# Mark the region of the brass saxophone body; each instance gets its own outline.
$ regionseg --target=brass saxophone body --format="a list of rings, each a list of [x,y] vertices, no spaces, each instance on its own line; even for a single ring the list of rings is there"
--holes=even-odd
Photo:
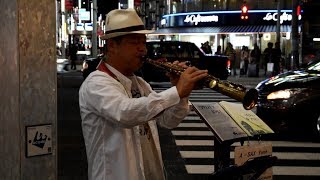
[[[202,85],[234,99],[238,101],[242,102],[243,106],[246,110],[250,110],[251,109],[256,105],[258,97],[258,93],[256,89],[252,89],[248,90],[243,85],[234,83],[230,81],[226,80],[221,80],[209,74],[208,76],[204,78],[203,83]],[[179,75],[184,72],[185,69],[180,66],[171,63],[164,60],[154,60],[146,58],[144,63],[147,63],[155,67],[165,70],[165,71]]]

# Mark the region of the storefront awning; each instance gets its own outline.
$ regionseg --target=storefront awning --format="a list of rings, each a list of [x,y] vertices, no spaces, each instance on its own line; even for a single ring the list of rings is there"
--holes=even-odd
[[[276,32],[276,25],[258,25],[254,26],[232,26],[212,27],[192,27],[172,28],[165,28],[157,30],[151,34],[155,35],[176,34],[199,33],[217,33],[221,34],[230,33],[259,33]],[[291,32],[291,25],[281,25],[280,28],[280,32]]]

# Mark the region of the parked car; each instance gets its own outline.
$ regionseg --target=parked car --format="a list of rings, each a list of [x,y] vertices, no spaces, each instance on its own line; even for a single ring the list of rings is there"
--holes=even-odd
[[[208,73],[218,78],[223,80],[227,79],[230,74],[230,61],[227,56],[215,55],[208,55],[206,54],[192,42],[174,41],[149,41],[146,43],[148,54],[147,52],[147,57],[153,60],[156,60],[161,58],[165,58],[168,62],[172,62],[176,60],[181,61],[179,62],[187,61],[191,63],[191,65],[198,67],[200,69],[208,69]],[[157,81],[155,82],[164,81],[169,81],[165,74],[164,70],[157,69],[146,63],[141,69],[140,73],[146,81]]]
[[[83,60],[82,67],[81,71],[82,71],[83,78],[85,79],[91,72],[95,71],[98,65],[103,57],[103,55],[101,54],[96,57],[94,58],[88,58]]]
[[[69,69],[69,60],[64,58],[58,58],[56,59],[57,67],[57,71],[58,73],[68,71]]]
[[[191,42],[173,41],[149,41],[146,43],[147,51],[147,57],[153,60],[156,60],[162,58],[166,58],[170,62],[177,60],[181,62],[186,61],[190,62],[192,66],[193,65],[201,69],[208,69],[209,73],[210,74],[216,77],[224,80],[227,79],[230,74],[230,61],[227,56],[217,55],[207,55],[199,48],[195,44]],[[168,77],[165,75],[165,71],[154,67],[150,65],[145,63],[140,70],[137,71],[136,74],[142,77],[147,81],[162,82],[169,81]],[[93,71],[95,70],[102,57],[102,56],[96,58],[88,58],[83,61],[83,67],[82,69],[84,79]]]
[[[317,137],[320,137],[320,62],[320,58],[305,66],[305,68],[298,70],[294,70],[283,73],[265,80],[259,83],[256,88],[258,92],[257,115],[271,127],[274,131],[279,132],[286,130],[293,132],[304,132],[311,133]]]

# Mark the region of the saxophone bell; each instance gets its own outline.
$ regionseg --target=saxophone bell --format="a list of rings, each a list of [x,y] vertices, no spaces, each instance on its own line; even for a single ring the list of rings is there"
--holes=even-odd
[[[251,89],[247,91],[244,97],[242,102],[244,109],[249,110],[250,110],[255,107],[256,103],[257,105],[258,95],[258,91],[255,89]]]

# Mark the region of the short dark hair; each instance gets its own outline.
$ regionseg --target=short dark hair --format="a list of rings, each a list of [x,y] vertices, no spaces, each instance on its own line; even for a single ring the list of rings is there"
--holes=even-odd
[[[106,40],[106,44],[105,42],[103,50],[106,54],[108,52],[107,41],[111,41],[110,40],[114,41],[118,44],[121,42],[124,36],[116,36],[118,37],[111,38]]]
[[[108,40],[112,40],[118,43],[120,43],[122,40],[124,36],[119,36],[115,37]]]

